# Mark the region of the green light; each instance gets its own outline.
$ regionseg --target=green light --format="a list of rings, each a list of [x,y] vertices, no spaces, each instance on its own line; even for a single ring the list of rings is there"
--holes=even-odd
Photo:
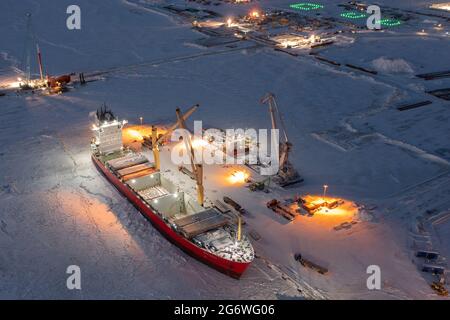
[[[321,9],[325,7],[321,4],[308,2],[304,2],[302,3],[298,3],[292,4],[291,3],[290,8],[299,10],[308,11],[312,10]]]
[[[381,25],[389,27],[401,25],[402,23],[401,21],[394,19],[381,19],[380,22]]]
[[[364,12],[351,11],[349,12],[344,12],[340,14],[340,16],[345,18],[352,19],[359,19],[367,17],[367,14],[363,13]]]

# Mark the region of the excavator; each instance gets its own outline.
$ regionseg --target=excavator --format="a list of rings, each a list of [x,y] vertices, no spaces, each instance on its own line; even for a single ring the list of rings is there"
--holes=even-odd
[[[289,161],[289,153],[291,152],[293,145],[289,140],[287,134],[282,116],[279,110],[275,98],[275,94],[269,93],[262,98],[260,102],[269,106],[269,112],[271,119],[272,129],[277,129],[281,131],[281,134],[279,148],[279,169],[277,174],[273,177],[273,181],[283,187],[293,185],[299,183],[303,181],[303,179],[298,173],[294,167]],[[277,122],[277,118],[278,118],[281,128],[278,128]]]

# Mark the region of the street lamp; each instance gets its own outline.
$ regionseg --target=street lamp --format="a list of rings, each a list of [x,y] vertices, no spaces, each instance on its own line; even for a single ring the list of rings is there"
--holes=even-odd
[[[326,195],[327,189],[328,189],[328,185],[323,185],[323,197],[327,196]]]
[[[143,117],[142,116],[138,119],[140,119],[140,124],[143,125]]]

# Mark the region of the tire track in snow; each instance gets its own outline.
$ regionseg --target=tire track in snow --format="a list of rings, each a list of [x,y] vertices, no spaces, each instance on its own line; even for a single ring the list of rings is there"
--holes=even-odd
[[[121,66],[117,67],[113,67],[108,69],[88,72],[85,72],[85,76],[90,77],[95,76],[112,74],[117,73],[126,73],[133,70],[137,68],[146,67],[153,67],[171,63],[184,61],[210,56],[225,54],[246,49],[251,49],[258,48],[260,45],[252,45],[254,46],[246,47],[233,48],[222,50],[216,50],[208,52],[203,52],[194,54],[178,56],[169,58],[161,59],[134,64]]]
[[[284,271],[284,267],[271,262],[269,259],[260,255],[255,255],[255,259],[259,259],[269,268],[280,275],[281,278],[287,282],[288,282],[297,289],[297,291],[307,299],[324,300],[329,299],[326,295],[319,290],[313,287],[299,277],[295,275],[289,270]]]

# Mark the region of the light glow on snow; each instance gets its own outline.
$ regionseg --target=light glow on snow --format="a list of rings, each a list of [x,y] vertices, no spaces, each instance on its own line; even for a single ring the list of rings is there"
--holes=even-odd
[[[11,88],[20,88],[22,82],[19,80],[20,81],[10,83],[9,86]]]
[[[141,141],[143,140],[143,137],[141,133],[140,134],[137,130],[131,129],[127,129],[129,130],[124,130],[128,136],[129,135],[132,138],[136,140]]]
[[[314,211],[314,215],[335,216],[339,216],[348,218],[352,218],[356,214],[358,210],[356,206],[352,201],[343,199],[337,198],[321,195],[308,195],[302,198],[307,202],[307,205],[313,207],[318,206],[318,208]],[[335,203],[341,203],[335,207],[330,207],[329,204]]]
[[[249,175],[247,172],[243,171],[235,171],[231,173],[227,180],[232,184],[241,184],[246,182],[249,177]]]
[[[147,125],[143,124],[144,125],[129,125],[122,130],[123,138],[123,143],[126,145],[132,144],[134,142],[143,142],[145,137],[151,138],[152,134],[152,129],[151,125]],[[159,136],[166,133],[167,129],[163,127],[159,126],[157,126],[157,132],[158,136]]]

